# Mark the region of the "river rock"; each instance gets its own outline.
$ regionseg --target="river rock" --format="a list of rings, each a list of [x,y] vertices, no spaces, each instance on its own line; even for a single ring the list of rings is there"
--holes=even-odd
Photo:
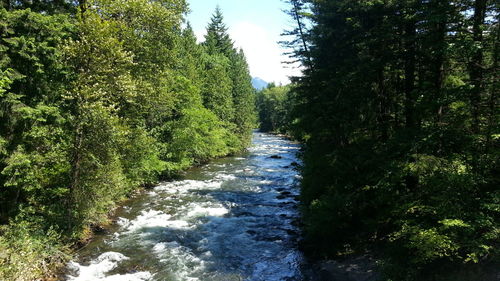
[[[339,261],[329,260],[320,262],[313,266],[316,268],[317,276],[313,280],[326,281],[374,281],[379,280],[380,274],[377,272],[375,260],[368,256],[358,256],[349,258],[343,261]]]
[[[282,281],[303,280],[302,264],[298,240],[301,239],[298,203],[291,198],[300,191],[294,180],[298,174],[290,165],[289,169],[281,168],[293,161],[299,162],[293,150],[288,149],[291,143],[270,135],[259,136],[254,133],[254,146],[244,158],[230,158],[215,161],[207,166],[186,171],[182,178],[160,184],[151,191],[141,193],[136,199],[125,202],[128,220],[121,223],[117,219],[116,233],[94,240],[91,245],[92,253],[82,253],[73,270],[88,269],[89,275],[82,270],[53,280],[149,280],[153,277],[158,280],[185,280],[187,276],[217,276],[216,280],[278,280]],[[127,253],[131,258],[109,253],[101,258],[95,258],[94,249],[98,254],[105,250]],[[252,276],[245,276],[249,265],[258,269]],[[237,261],[229,265],[221,262],[229,257]],[[203,266],[206,260],[211,266]],[[91,269],[98,266],[98,272]],[[149,249],[148,253],[142,252]]]

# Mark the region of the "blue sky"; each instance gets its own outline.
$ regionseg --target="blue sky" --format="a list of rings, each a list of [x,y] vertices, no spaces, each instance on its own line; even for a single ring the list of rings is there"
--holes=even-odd
[[[210,19],[217,4],[221,7],[231,38],[235,41],[235,45],[243,49],[245,53],[250,67],[251,75],[255,77],[259,77],[269,82],[275,82],[285,84],[289,82],[287,76],[299,74],[299,70],[280,63],[288,58],[281,54],[285,51],[277,42],[283,39],[280,36],[284,29],[289,29],[292,25],[292,20],[282,11],[288,7],[282,0],[188,0],[191,12],[187,17],[193,28],[195,33],[200,41],[202,41],[206,26]]]

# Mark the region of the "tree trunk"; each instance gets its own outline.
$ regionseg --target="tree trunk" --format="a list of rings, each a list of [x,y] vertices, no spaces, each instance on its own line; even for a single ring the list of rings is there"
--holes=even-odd
[[[414,92],[415,88],[416,48],[415,44],[416,28],[416,23],[414,19],[410,19],[405,25],[405,57],[404,55],[405,63],[405,79],[404,83],[405,91],[405,120],[406,128],[412,128],[416,126],[415,117],[415,97]]]
[[[442,92],[444,77],[444,73],[445,51],[446,45],[445,38],[446,34],[447,14],[447,7],[442,5],[449,5],[444,2],[446,1],[437,0],[435,4],[436,6],[435,8],[438,16],[440,17],[437,21],[434,26],[434,31],[435,35],[434,39],[434,43],[436,47],[435,51],[432,74],[433,72],[433,85],[435,92],[435,96],[434,98],[437,102],[437,121],[440,125],[442,121],[443,109],[443,92]]]
[[[480,132],[480,109],[481,95],[483,91],[483,78],[484,80],[483,63],[484,57],[482,45],[483,45],[483,27],[485,19],[487,0],[476,0],[474,3],[473,30],[473,39],[475,47],[470,64],[470,77],[473,88],[472,88],[470,97],[472,108],[472,131],[477,134]]]
[[[493,141],[492,136],[495,131],[496,127],[498,123],[498,113],[497,115],[498,107],[497,105],[498,101],[498,91],[500,83],[498,80],[499,75],[498,70],[498,62],[500,54],[500,27],[497,26],[494,40],[493,59],[493,63],[490,76],[491,81],[488,83],[491,83],[489,92],[488,109],[488,123],[486,132],[487,148],[488,151],[494,149],[495,142]],[[500,16],[500,15],[497,15],[497,23]]]
[[[85,12],[87,8],[87,0],[79,0],[79,5],[81,14],[83,15]]]
[[[384,63],[379,70],[377,74],[378,93],[379,103],[379,122],[378,126],[380,130],[381,141],[387,141],[389,134],[389,101],[388,94],[385,83]]]
[[[312,63],[306,39],[305,40],[304,27],[302,21],[301,23],[300,10],[299,4],[298,1],[300,0],[290,0],[293,5],[293,14],[297,24],[300,38],[303,46],[306,59],[309,65],[307,66],[312,67]]]

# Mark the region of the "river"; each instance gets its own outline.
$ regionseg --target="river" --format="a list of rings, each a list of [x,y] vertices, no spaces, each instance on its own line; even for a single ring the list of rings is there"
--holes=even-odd
[[[129,200],[116,211],[116,223],[106,228],[105,233],[97,235],[89,245],[79,251],[76,259],[69,263],[66,280],[78,281],[91,280],[172,280],[205,281],[243,280],[282,281],[303,280],[302,266],[306,263],[297,245],[300,235],[298,224],[299,216],[297,198],[299,194],[298,180],[299,176],[295,167],[298,162],[297,154],[299,145],[280,137],[256,132],[253,136],[253,143],[248,152],[243,155],[215,160],[206,165],[188,170],[180,180],[163,183]]]

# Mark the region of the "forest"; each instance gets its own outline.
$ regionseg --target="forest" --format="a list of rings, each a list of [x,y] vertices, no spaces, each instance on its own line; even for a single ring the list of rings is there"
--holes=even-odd
[[[352,255],[375,254],[386,280],[482,280],[480,271],[491,266],[497,275],[500,262],[500,215],[499,84],[500,14],[498,2],[485,0],[443,1],[438,0],[416,1],[291,0],[289,13],[297,24],[295,29],[289,31],[287,46],[294,48],[294,56],[304,67],[304,76],[295,78],[292,87],[270,87],[258,95],[258,101],[263,130],[285,133],[304,143],[301,196],[305,235],[304,248],[309,255],[321,258],[340,258]]]
[[[109,216],[120,203],[140,189],[174,177],[187,168],[242,151],[250,145],[252,129],[260,125],[261,131],[284,134],[302,143],[301,190],[300,200],[303,236],[299,246],[311,260],[342,259],[352,256],[370,256],[376,259],[383,280],[482,280],[483,272],[500,269],[500,139],[498,95],[499,83],[498,63],[500,49],[499,2],[490,0],[286,0],[293,29],[284,32],[284,45],[301,65],[302,74],[283,87],[272,84],[258,93],[252,88],[249,68],[244,52],[234,46],[220,8],[215,10],[200,44],[185,16],[190,10],[186,0],[2,0],[0,10],[0,280],[53,280],[78,248],[91,239],[92,233],[109,223]]]
[[[183,169],[243,150],[249,144],[251,132],[256,123],[254,100],[255,96],[245,56],[240,49],[235,48],[224,23],[221,11],[217,9],[208,24],[204,43],[198,44],[192,29],[184,18],[189,9],[185,0],[143,0],[15,1],[3,0],[0,14],[0,280],[36,280],[53,273],[66,262],[73,249],[90,237],[92,231],[107,223],[107,216],[119,202],[129,196],[139,187],[152,185],[159,180],[173,177]]]

